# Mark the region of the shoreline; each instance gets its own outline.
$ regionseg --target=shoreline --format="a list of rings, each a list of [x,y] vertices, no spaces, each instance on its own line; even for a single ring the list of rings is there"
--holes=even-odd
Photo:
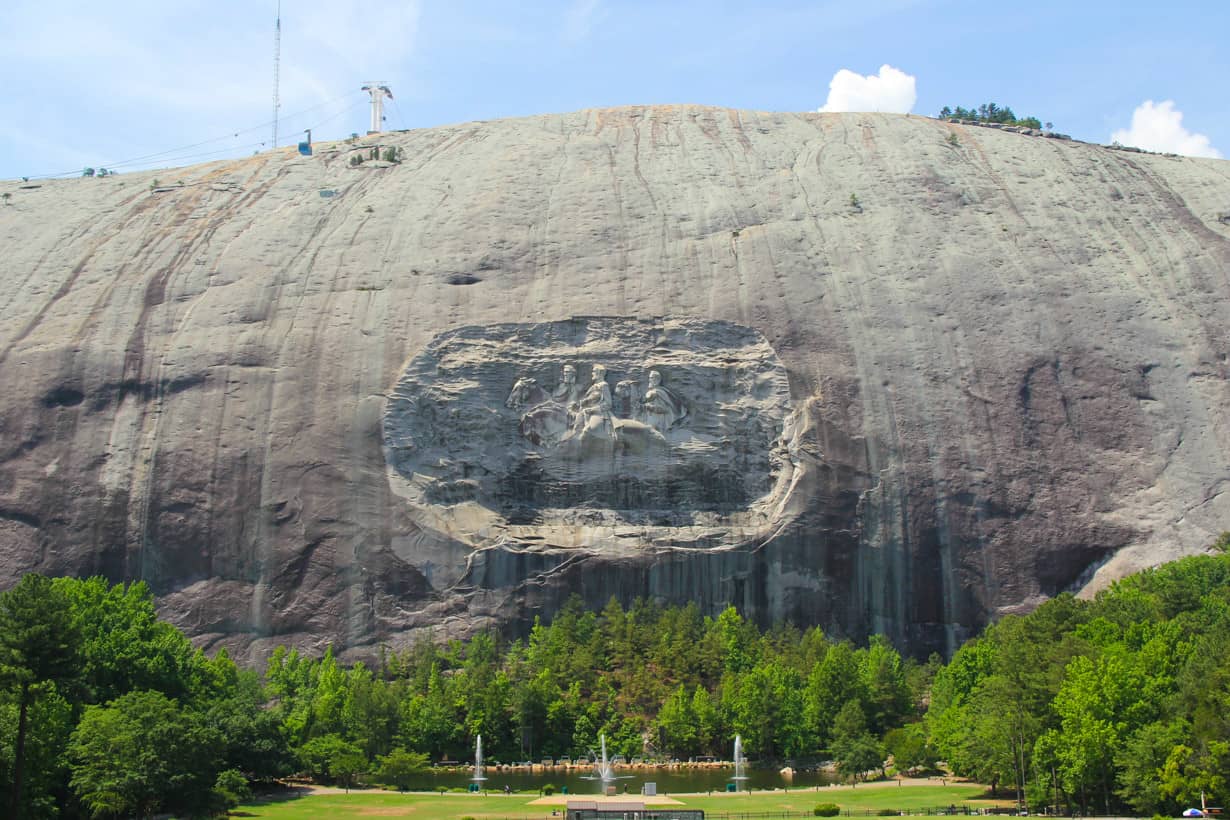
[[[512,800],[519,797],[530,801],[527,805],[561,805],[571,800],[626,802],[630,800],[641,800],[647,804],[676,804],[679,799],[712,798],[734,799],[768,795],[774,793],[821,792],[865,789],[933,786],[954,787],[978,787],[989,790],[988,785],[957,778],[934,778],[916,777],[908,778],[864,781],[856,785],[846,784],[829,784],[821,786],[782,787],[734,792],[719,791],[705,792],[663,792],[650,797],[638,794],[628,794],[609,797],[599,794],[557,794],[549,796],[536,796],[530,792],[513,792],[509,794],[494,790],[486,792],[442,792],[425,790],[400,792],[369,786],[358,786],[348,789],[312,784],[296,784],[290,789],[311,794],[396,794],[408,796],[420,796],[425,795],[456,798],[495,797]]]
[[[551,763],[484,763],[483,771],[494,771],[543,773],[555,771],[590,770],[594,768],[594,761],[571,761]],[[732,769],[737,765],[732,761],[700,762],[644,762],[611,764],[612,769],[626,771],[697,770]],[[763,766],[743,762],[750,769],[800,772],[833,771],[834,767],[830,764],[798,767],[774,764]],[[448,762],[431,766],[434,771],[454,773],[472,771],[474,767],[472,763]]]

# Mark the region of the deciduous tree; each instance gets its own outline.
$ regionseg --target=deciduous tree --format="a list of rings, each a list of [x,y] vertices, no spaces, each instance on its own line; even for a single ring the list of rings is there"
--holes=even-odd
[[[145,816],[160,811],[192,810],[210,802],[221,761],[222,735],[197,715],[181,710],[176,702],[156,691],[138,691],[123,695],[108,705],[88,707],[74,733],[69,753],[72,764],[71,787],[81,802],[94,816],[123,813]]]

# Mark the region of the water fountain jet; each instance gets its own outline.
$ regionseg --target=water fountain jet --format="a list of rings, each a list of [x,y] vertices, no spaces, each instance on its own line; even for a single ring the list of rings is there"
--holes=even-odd
[[[613,766],[608,759],[604,732],[600,737],[601,758],[594,754],[592,748],[590,753],[595,757],[593,775],[583,776],[583,780],[600,780],[604,793],[611,782],[621,779],[630,779],[632,775],[622,776],[615,775]]]
[[[476,737],[474,772],[472,779],[476,786],[487,779],[484,775],[483,770],[483,761],[482,742],[481,733]]]
[[[749,779],[745,772],[745,761],[743,757],[741,735],[736,734],[734,745],[734,759],[735,773],[733,779],[737,791],[741,783]]]

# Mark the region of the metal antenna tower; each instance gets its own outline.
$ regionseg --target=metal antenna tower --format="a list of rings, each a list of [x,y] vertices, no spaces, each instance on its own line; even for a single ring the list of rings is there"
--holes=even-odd
[[[392,92],[383,81],[370,81],[360,89],[368,92],[371,97],[371,122],[368,134],[378,133],[382,130],[383,114],[383,97],[393,98]]]
[[[274,56],[273,110],[272,143],[272,147],[276,149],[278,142],[278,122],[280,105],[279,94],[280,48],[281,31],[280,26],[280,0],[278,0],[275,27]]]

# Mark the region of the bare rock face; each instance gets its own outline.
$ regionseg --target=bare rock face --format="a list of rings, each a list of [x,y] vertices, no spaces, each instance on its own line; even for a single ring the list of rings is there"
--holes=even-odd
[[[880,630],[915,653],[949,649],[988,620],[1068,589],[1090,591],[1129,571],[1200,549],[1230,524],[1230,341],[1230,165],[1221,161],[1152,156],[902,115],[759,114],[688,106],[604,110],[398,133],[185,170],[1,186],[0,249],[6,286],[0,297],[0,586],[31,570],[148,580],[166,615],[206,644],[258,656],[280,642],[366,654],[377,644],[521,625],[578,592],[593,606],[643,595],[717,610],[732,602],[765,623],[784,618],[853,637]],[[402,163],[350,163],[376,145],[401,148]]]

